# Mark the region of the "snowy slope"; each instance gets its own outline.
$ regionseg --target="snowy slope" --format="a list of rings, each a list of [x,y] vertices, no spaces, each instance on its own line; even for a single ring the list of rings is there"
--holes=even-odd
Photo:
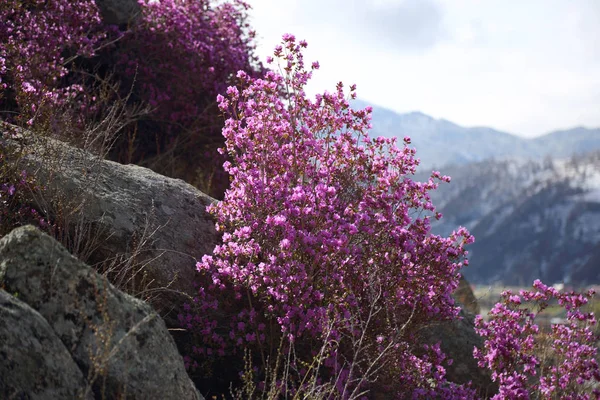
[[[443,221],[434,226],[434,231],[445,234],[460,225],[467,226],[475,236],[476,242],[470,248],[471,265],[464,271],[467,278],[474,282],[490,283],[497,282],[529,285],[534,279],[539,278],[549,283],[560,282],[570,282],[575,284],[600,283],[600,152],[593,152],[568,159],[533,161],[514,160],[488,161],[442,169],[443,173],[452,176],[452,183],[441,186],[432,196],[438,208],[444,215]]]

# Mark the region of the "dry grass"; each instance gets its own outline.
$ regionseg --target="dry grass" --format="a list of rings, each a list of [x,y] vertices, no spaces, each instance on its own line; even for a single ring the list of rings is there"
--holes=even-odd
[[[105,225],[86,217],[89,207],[93,206],[93,198],[90,194],[100,183],[97,171],[124,129],[149,112],[149,108],[140,106],[132,107],[128,105],[129,97],[119,98],[117,85],[108,80],[95,76],[96,82],[99,112],[90,119],[82,120],[77,113],[76,104],[67,105],[58,111],[41,106],[33,117],[33,124],[25,129],[0,121],[2,132],[0,144],[4,156],[0,171],[0,184],[19,175],[21,170],[26,169],[29,177],[26,187],[22,188],[19,206],[36,209],[49,223],[41,228],[51,235],[73,255],[83,262],[88,263],[95,258],[99,247],[111,234]],[[163,254],[160,253],[149,260],[146,253],[152,248],[153,237],[161,228],[155,221],[153,209],[132,239],[127,251],[96,262],[92,265],[103,277],[105,284],[110,281],[118,289],[148,302],[152,302],[160,292],[171,290],[168,285],[159,288],[147,275],[145,268]],[[97,344],[88,350],[92,366],[89,372],[87,389],[83,399],[97,382],[105,380],[108,362],[118,350],[120,342],[113,343],[114,321],[110,320],[107,308],[106,295],[97,290],[98,313],[102,322],[92,326]],[[55,183],[58,176],[68,176],[73,164],[83,171],[84,181],[79,183],[86,190],[80,190],[76,196],[63,191]],[[3,235],[20,224],[8,225],[8,221],[0,220]],[[111,398],[103,389],[99,394],[102,399]],[[78,149],[65,151],[65,143]],[[119,398],[127,398],[124,391]]]

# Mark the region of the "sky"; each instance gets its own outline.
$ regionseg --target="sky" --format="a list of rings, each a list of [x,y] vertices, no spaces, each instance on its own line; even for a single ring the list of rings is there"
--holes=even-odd
[[[263,61],[280,41],[283,33],[291,33],[309,43],[305,55],[305,62],[319,61],[321,67],[314,75],[307,92],[313,94],[327,90],[333,91],[337,81],[357,85],[358,97],[370,103],[401,112],[419,111],[436,118],[442,118],[464,126],[486,126],[526,137],[538,136],[551,131],[579,126],[600,127],[600,0],[248,0],[251,6],[250,22],[257,33],[258,54]]]

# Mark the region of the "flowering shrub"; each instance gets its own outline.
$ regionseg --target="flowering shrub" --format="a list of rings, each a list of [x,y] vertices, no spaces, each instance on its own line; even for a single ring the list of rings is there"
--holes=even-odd
[[[376,361],[380,376],[388,375],[391,390],[399,395],[409,390],[426,397],[432,389],[472,393],[468,390],[446,384],[439,347],[419,348],[411,339],[415,330],[431,321],[455,318],[458,312],[451,295],[458,284],[464,246],[474,240],[463,227],[447,238],[430,234],[429,212],[436,214],[428,193],[448,178],[435,171],[426,183],[415,182],[410,179],[418,164],[407,136],[401,149],[397,148],[393,139],[368,138],[370,109],[352,110],[340,82],[335,92],[319,95],[312,101],[305,96],[304,88],[319,63],[313,63],[310,71],[305,69],[302,54],[305,41],[297,43],[293,35],[285,35],[283,45],[277,47],[274,54],[281,62],[282,74],[268,71],[263,79],[254,78],[242,71],[237,74],[241,87],[228,87],[226,97],[218,96],[220,109],[228,116],[223,133],[226,139],[226,151],[232,160],[224,165],[233,180],[222,202],[209,207],[224,241],[197,264],[199,270],[210,277],[211,284],[201,290],[198,299],[199,313],[180,316],[184,326],[202,331],[206,346],[195,350],[201,354],[225,354],[246,346],[261,348],[270,342],[266,327],[275,325],[290,345],[302,346],[309,359],[322,345],[328,349],[324,366],[334,378],[339,398],[345,398],[365,382],[355,378],[369,375]],[[228,328],[216,316],[221,305],[217,299],[224,289],[232,290],[238,300],[249,301],[246,308],[233,317]],[[362,349],[364,360],[360,360],[345,346]],[[349,96],[356,97],[353,85]],[[378,368],[385,365],[386,373]]]
[[[94,2],[90,0],[58,0],[54,1],[36,0],[18,0],[0,2],[0,82],[0,91],[5,90],[7,94],[0,101],[0,105],[3,111],[16,112],[20,117],[16,120],[32,125],[36,116],[47,113],[77,98],[80,104],[86,105],[91,101],[85,91],[81,81],[69,79],[69,66],[74,58],[79,56],[92,57],[95,48],[105,35],[100,29],[101,23],[98,11]],[[3,119],[10,119],[10,115],[3,115]]]
[[[516,399],[543,398],[579,399],[600,398],[600,389],[591,389],[585,386],[586,382],[600,381],[600,372],[596,359],[597,349],[595,345],[597,339],[591,328],[597,323],[593,313],[584,313],[580,309],[593,295],[593,290],[585,294],[561,293],[537,280],[533,283],[534,291],[522,291],[517,296],[506,290],[502,295],[503,300],[490,311],[491,320],[485,323],[479,315],[476,319],[476,331],[486,339],[484,349],[475,349],[474,355],[479,361],[479,366],[489,368],[492,372],[492,378],[500,384],[500,392],[493,399],[512,398]],[[567,311],[567,323],[552,325],[549,344],[540,340],[539,327],[533,322],[537,315],[546,308],[553,298]],[[523,306],[525,302],[533,302],[537,307],[537,313]]]
[[[168,175],[182,177],[193,183],[202,184],[207,192],[214,185],[213,195],[221,195],[228,183],[227,176],[218,166],[224,161],[215,150],[224,143],[220,133],[221,115],[213,99],[235,80],[235,73],[241,69],[252,75],[261,74],[262,68],[254,56],[253,33],[246,22],[248,5],[242,1],[183,0],[141,1],[143,16],[123,32],[118,27],[103,25],[94,0],[20,0],[0,2],[0,92],[4,92],[0,99],[1,118],[24,125],[44,124],[59,133],[69,124],[81,127],[90,119],[102,119],[113,102],[125,98],[132,103],[153,106],[155,111],[137,125],[123,131],[121,139],[111,155],[120,161],[142,163]],[[120,88],[107,98],[98,92],[99,80],[114,79]],[[170,163],[160,156],[153,165],[148,160],[165,154],[176,160]],[[199,171],[204,171],[203,182],[193,182]],[[213,165],[217,165],[216,171],[211,171]]]
[[[248,6],[244,1],[238,0],[219,2],[212,0],[142,0],[142,16],[136,25],[119,41],[115,57],[118,70],[124,70],[122,81],[129,82],[124,88],[134,85],[135,93],[155,108],[137,138],[134,152],[128,162],[175,152],[183,168],[170,174],[189,174],[190,166],[184,164],[193,160],[197,169],[199,156],[203,169],[209,169],[211,165],[221,165],[225,159],[217,157],[216,149],[224,143],[220,132],[223,120],[214,100],[217,94],[222,92],[231,84],[235,83],[235,73],[241,69],[253,76],[259,74],[262,68],[254,55],[253,32],[246,21]],[[225,172],[220,179],[221,195],[229,181]],[[127,146],[120,148],[122,154]]]
[[[117,65],[124,67],[127,76],[136,79],[139,91],[152,107],[157,107],[155,115],[157,119],[188,126],[194,123],[202,114],[207,102],[214,102],[214,97],[232,83],[238,70],[253,71],[254,49],[252,42],[255,33],[248,30],[246,11],[249,7],[245,2],[237,0],[217,4],[208,0],[165,0],[161,1],[141,0],[143,15],[139,22],[123,39],[119,44]]]

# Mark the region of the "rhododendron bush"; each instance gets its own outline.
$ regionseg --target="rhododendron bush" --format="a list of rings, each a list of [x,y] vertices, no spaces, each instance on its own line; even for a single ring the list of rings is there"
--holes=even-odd
[[[593,290],[584,294],[570,293],[562,293],[536,280],[532,291],[521,290],[518,296],[507,290],[502,294],[503,302],[496,304],[489,314],[491,320],[485,323],[479,315],[476,319],[477,332],[486,339],[484,349],[476,349],[474,353],[481,367],[486,367],[493,371],[492,378],[499,382],[500,392],[493,399],[519,399],[542,398],[581,399],[600,398],[600,390],[597,384],[595,389],[589,383],[600,382],[600,372],[596,358],[597,350],[596,343],[598,339],[593,331],[597,321],[592,313],[586,313],[581,309],[593,295]],[[552,299],[567,311],[567,322],[563,324],[553,324],[549,334],[542,334],[534,319],[549,305]]]
[[[55,109],[77,98],[81,105],[89,105],[91,98],[85,91],[80,80],[73,81],[69,75],[73,59],[78,56],[91,57],[95,49],[106,35],[101,29],[100,17],[95,3],[89,0],[57,1],[34,0],[24,1],[4,1],[0,3],[0,74],[0,92],[5,92],[0,101],[3,113],[0,118],[7,119],[19,115],[17,119],[32,125],[35,117]]]
[[[280,63],[281,73],[270,71],[260,80],[238,72],[239,87],[228,87],[226,97],[219,96],[220,109],[228,116],[223,132],[230,161],[224,166],[233,179],[224,200],[209,208],[223,237],[223,243],[198,263],[198,269],[209,276],[211,284],[201,290],[198,300],[202,312],[180,317],[187,328],[198,327],[206,339],[206,347],[195,349],[198,354],[225,354],[246,345],[262,349],[268,339],[264,326],[274,324],[290,346],[309,346],[308,357],[324,345],[328,350],[323,366],[334,378],[337,394],[344,399],[366,381],[357,378],[369,375],[376,361],[380,376],[386,376],[390,389],[398,394],[410,391],[425,397],[438,393],[472,395],[469,390],[445,382],[440,347],[419,347],[413,341],[416,330],[432,321],[456,318],[459,311],[450,295],[457,287],[466,246],[473,239],[463,227],[447,238],[430,234],[430,214],[439,219],[427,193],[449,178],[434,172],[427,182],[415,182],[410,178],[418,164],[407,136],[401,148],[396,147],[394,139],[368,138],[370,109],[352,110],[341,82],[334,92],[321,94],[310,100],[304,90],[317,62],[307,71],[302,56],[303,41],[297,43],[293,35],[286,35],[274,54]],[[224,327],[216,318],[219,292],[229,290],[248,305]],[[364,352],[361,359],[351,355],[346,346],[360,344]],[[356,89],[353,85],[348,93],[354,98]]]
[[[127,77],[135,80],[145,100],[156,109],[156,118],[176,124],[189,126],[202,116],[207,103],[214,103],[214,98],[235,81],[235,73],[240,69],[252,74],[257,64],[253,43],[254,33],[246,21],[248,6],[244,1],[219,2],[204,0],[142,0],[142,17],[119,43],[117,66],[123,68]]]
[[[253,76],[259,75],[263,69],[254,54],[254,34],[247,21],[248,4],[240,0],[225,1],[203,0],[163,0],[159,1],[141,0],[142,16],[117,44],[117,51],[113,56],[122,80],[127,83],[125,87],[133,86],[136,94],[154,108],[154,112],[140,124],[133,146],[124,145],[117,149],[115,156],[123,161],[138,163],[152,157],[157,157],[157,162],[149,165],[168,175],[185,178],[215,196],[221,196],[228,183],[227,174],[213,177],[211,183],[194,181],[198,171],[206,174],[216,166],[217,174],[224,159],[219,157],[215,150],[223,144],[221,132],[223,121],[214,99],[236,80],[235,73],[241,69]],[[177,165],[169,165],[174,158]]]
[[[219,158],[216,149],[224,143],[221,133],[222,119],[215,101],[216,95],[235,82],[235,72],[242,70],[255,77],[263,71],[254,54],[254,33],[247,22],[248,5],[244,1],[181,0],[141,1],[141,16],[126,27],[106,26],[101,19],[94,0],[24,0],[0,2],[0,110],[0,118],[35,128],[43,125],[60,134],[65,128],[82,127],[90,120],[102,119],[116,100],[127,99],[130,106],[145,105],[151,106],[153,111],[123,131],[110,157],[122,162],[143,164],[167,175],[184,178],[216,196],[221,196],[228,183],[226,174],[218,175],[223,159]],[[102,93],[100,89],[108,79],[110,89]]]

